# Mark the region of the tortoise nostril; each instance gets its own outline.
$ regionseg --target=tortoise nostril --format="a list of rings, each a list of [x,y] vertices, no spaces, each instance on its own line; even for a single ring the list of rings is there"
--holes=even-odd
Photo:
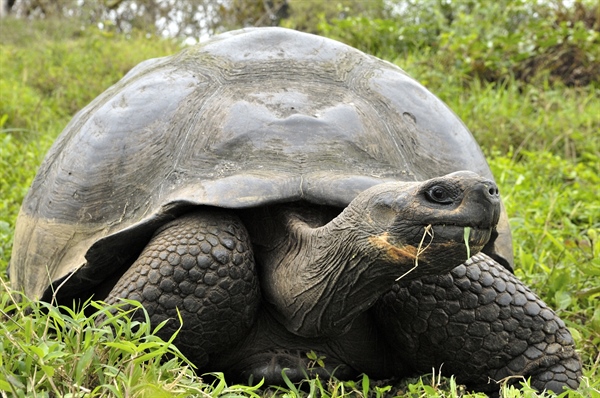
[[[488,181],[484,185],[482,192],[488,199],[494,202],[498,200],[499,200],[499,190],[496,184],[492,182]]]
[[[499,191],[498,187],[494,184],[490,184],[489,186],[488,184],[488,192],[490,196],[494,197],[499,196]]]

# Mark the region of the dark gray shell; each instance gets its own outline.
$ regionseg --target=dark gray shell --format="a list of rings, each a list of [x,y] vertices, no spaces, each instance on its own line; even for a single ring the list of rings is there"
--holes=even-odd
[[[174,56],[144,61],[75,116],[47,155],[22,206],[17,223],[10,278],[32,298],[40,298],[50,285],[68,279],[64,287],[71,294],[98,283],[120,267],[128,266],[158,226],[194,205],[240,208],[298,200],[345,207],[361,191],[380,182],[392,180],[422,180],[460,170],[470,170],[491,178],[491,173],[477,143],[459,118],[441,101],[397,67],[333,40],[279,28],[263,28],[230,32]],[[510,259],[510,234],[504,213],[499,229],[504,257]]]

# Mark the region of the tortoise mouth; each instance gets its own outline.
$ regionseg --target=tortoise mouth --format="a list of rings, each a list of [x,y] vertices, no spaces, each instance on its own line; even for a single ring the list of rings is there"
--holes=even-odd
[[[493,229],[492,225],[488,227],[476,226],[470,226],[451,224],[431,224],[424,226],[424,230],[430,229],[433,241],[451,241],[465,243],[468,241],[470,247],[482,247],[490,240]],[[429,239],[425,238],[425,242]]]

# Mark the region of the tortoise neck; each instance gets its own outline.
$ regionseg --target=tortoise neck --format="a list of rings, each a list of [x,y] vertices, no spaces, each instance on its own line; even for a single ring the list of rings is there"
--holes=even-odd
[[[373,305],[380,296],[391,288],[398,273],[398,265],[383,262],[376,253],[368,250],[368,234],[362,235],[359,216],[347,208],[344,212],[325,225],[318,227],[311,226],[297,215],[293,213],[286,214],[287,238],[282,245],[276,258],[267,269],[265,292],[266,299],[274,306],[281,322],[293,333],[306,337],[341,335],[350,327],[354,319]]]

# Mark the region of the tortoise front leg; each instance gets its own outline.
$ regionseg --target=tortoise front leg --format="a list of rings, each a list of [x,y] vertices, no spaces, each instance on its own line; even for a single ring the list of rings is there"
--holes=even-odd
[[[259,291],[253,255],[246,230],[237,216],[215,209],[204,209],[183,216],[170,222],[159,229],[138,258],[119,280],[105,300],[109,303],[117,302],[120,297],[139,301],[147,311],[154,326],[167,319],[168,323],[158,334],[167,340],[179,327],[177,308],[183,319],[183,326],[174,342],[178,348],[200,368],[208,363],[210,354],[219,352],[240,340],[250,328],[255,319],[259,300]]]
[[[540,390],[549,389],[559,394],[563,387],[578,388],[581,372],[581,364],[571,336],[563,321],[519,280],[502,266],[481,252],[445,275],[428,277],[413,281],[399,281],[390,292],[382,297],[376,307],[378,323],[403,363],[418,373],[428,373],[434,368],[441,368],[442,373],[449,375],[454,374],[459,382],[481,391],[497,391],[499,387],[495,382],[511,376],[521,375],[531,379],[532,386]],[[517,377],[509,380],[514,384],[524,379]]]

